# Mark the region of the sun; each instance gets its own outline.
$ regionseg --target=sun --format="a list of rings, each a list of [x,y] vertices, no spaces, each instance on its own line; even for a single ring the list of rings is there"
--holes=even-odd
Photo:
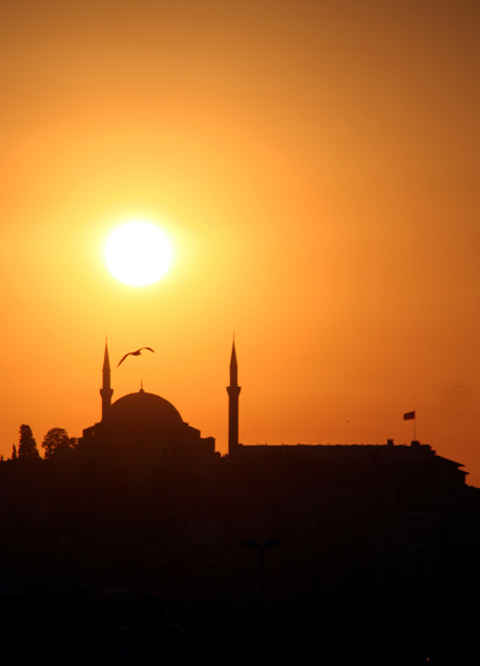
[[[157,282],[169,269],[172,257],[172,247],[166,234],[157,226],[151,223],[143,221],[131,221],[114,229],[108,237],[105,246],[105,260],[110,273],[124,284],[137,287],[144,286]]]

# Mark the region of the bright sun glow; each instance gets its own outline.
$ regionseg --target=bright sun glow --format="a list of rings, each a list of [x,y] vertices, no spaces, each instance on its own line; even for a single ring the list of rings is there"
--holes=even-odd
[[[160,228],[150,223],[137,221],[133,221],[116,228],[108,237],[105,248],[105,255],[107,267],[113,276],[124,283],[133,286],[143,286],[151,284],[157,281],[168,271],[172,256],[172,250],[170,242],[164,232]]]

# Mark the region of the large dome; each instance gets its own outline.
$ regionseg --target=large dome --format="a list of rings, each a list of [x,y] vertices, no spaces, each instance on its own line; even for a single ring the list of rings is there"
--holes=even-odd
[[[127,427],[137,426],[141,424],[145,427],[160,427],[166,430],[177,429],[183,425],[183,422],[179,412],[172,404],[163,398],[154,394],[146,392],[142,389],[139,392],[128,394],[120,398],[109,407],[105,421],[111,425],[115,425]]]

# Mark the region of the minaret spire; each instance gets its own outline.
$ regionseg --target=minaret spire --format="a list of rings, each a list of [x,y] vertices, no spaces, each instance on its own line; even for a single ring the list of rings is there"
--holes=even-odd
[[[110,406],[113,393],[113,389],[111,387],[111,373],[108,348],[108,341],[106,337],[105,341],[104,358],[102,372],[103,385],[100,391],[102,402],[102,421],[103,421]]]
[[[235,338],[233,338],[230,365],[230,384],[226,389],[229,396],[229,422],[228,451],[229,455],[233,456],[237,453],[239,444],[239,396],[241,388],[238,384],[238,368],[235,345]]]
[[[235,340],[233,339],[231,355],[230,366],[230,386],[238,386],[238,367],[236,355],[235,344]]]

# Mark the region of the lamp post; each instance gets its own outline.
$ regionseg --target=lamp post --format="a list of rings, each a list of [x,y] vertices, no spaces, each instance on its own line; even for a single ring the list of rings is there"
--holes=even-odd
[[[264,584],[265,580],[265,552],[279,545],[280,544],[279,540],[272,538],[262,542],[253,540],[249,540],[242,542],[242,545],[257,552],[258,560],[258,590],[260,599],[264,600],[265,586]]]

